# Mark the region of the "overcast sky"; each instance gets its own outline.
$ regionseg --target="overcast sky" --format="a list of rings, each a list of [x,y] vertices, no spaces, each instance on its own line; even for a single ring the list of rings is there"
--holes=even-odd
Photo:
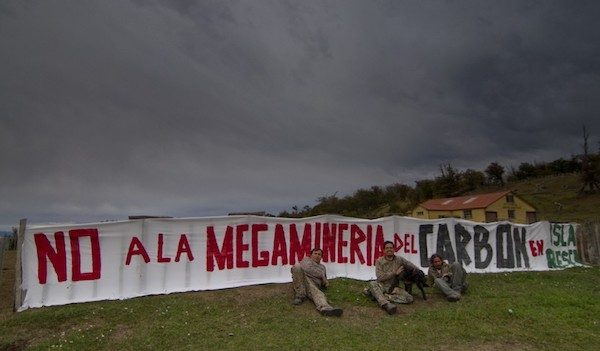
[[[314,205],[317,198],[326,194],[351,195],[356,189],[399,182],[413,186],[415,180],[438,176],[440,164],[451,163],[455,168],[482,170],[494,160],[508,168],[524,162],[550,161],[582,152],[582,125],[587,126],[593,151],[597,151],[600,129],[600,1],[262,1],[12,1],[0,0],[0,230],[16,226],[20,217],[31,223],[95,221],[126,218],[130,215],[211,216],[243,211],[265,211],[275,214],[295,206]]]

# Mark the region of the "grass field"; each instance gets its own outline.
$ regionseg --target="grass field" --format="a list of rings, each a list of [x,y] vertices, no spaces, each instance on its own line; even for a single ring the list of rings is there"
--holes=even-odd
[[[344,315],[340,318],[320,316],[309,301],[300,306],[291,306],[291,284],[273,284],[215,291],[152,296],[121,301],[106,301],[32,309],[19,313],[12,313],[12,287],[14,276],[14,251],[8,253],[0,293],[0,350],[38,349],[97,350],[149,350],[178,349],[199,350],[203,349],[228,350],[244,349],[313,350],[327,348],[337,349],[490,350],[596,350],[600,344],[600,267],[581,268],[547,272],[524,272],[504,274],[469,274],[470,289],[458,303],[449,303],[436,291],[429,289],[429,299],[425,302],[416,293],[413,305],[401,305],[397,315],[389,316],[360,293],[366,282],[347,279],[333,279],[327,294],[332,304],[344,308]]]

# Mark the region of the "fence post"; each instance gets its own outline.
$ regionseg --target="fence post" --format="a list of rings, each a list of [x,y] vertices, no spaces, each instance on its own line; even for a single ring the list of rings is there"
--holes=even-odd
[[[585,244],[585,234],[587,230],[587,226],[586,228],[587,222],[583,222],[577,226],[576,237],[576,244],[578,253],[582,264],[586,264],[588,263],[587,254],[587,250]]]
[[[2,274],[4,262],[4,254],[8,246],[9,240],[8,238],[4,237],[0,237],[0,288],[2,285]]]
[[[13,311],[17,311],[20,306],[21,308],[23,301],[22,278],[22,264],[21,262],[22,248],[24,237],[25,230],[27,222],[27,218],[20,220],[19,224],[19,228],[17,236],[17,250],[15,272],[15,287],[14,304]]]
[[[594,220],[587,220],[580,224],[578,232],[576,233],[577,237],[577,249],[582,263],[589,265],[600,265],[600,220],[596,219]]]
[[[587,221],[585,223],[585,229],[583,234],[582,249],[585,254],[585,263],[588,264],[592,264],[593,258],[591,255],[592,250],[591,247],[590,239],[592,235],[593,227],[593,222]]]
[[[593,255],[592,264],[596,264],[596,265],[600,264],[600,222],[596,221],[593,224],[593,229],[590,234],[591,234],[593,244],[592,249],[593,247]]]

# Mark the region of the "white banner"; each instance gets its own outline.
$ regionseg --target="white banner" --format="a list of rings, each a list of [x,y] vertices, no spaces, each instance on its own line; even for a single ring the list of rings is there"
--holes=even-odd
[[[325,215],[299,219],[246,216],[176,219],[157,219],[58,226],[34,226],[26,229],[22,250],[24,303],[19,310],[35,307],[111,299],[123,299],[152,294],[218,289],[258,284],[291,282],[290,267],[309,253],[313,247],[323,248],[323,262],[330,278],[343,277],[365,280],[375,279],[374,261],[382,254],[383,241],[394,241],[397,253],[425,270],[429,266],[428,258],[434,253],[441,253],[449,262],[460,261],[468,272],[490,272],[544,270],[579,265],[575,237],[576,224],[551,224],[546,222],[524,225],[506,222],[478,223],[457,219],[423,220],[394,216],[371,220]]]

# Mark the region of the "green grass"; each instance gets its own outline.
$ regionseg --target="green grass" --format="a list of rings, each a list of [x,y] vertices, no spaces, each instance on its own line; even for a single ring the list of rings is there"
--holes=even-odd
[[[429,299],[424,302],[415,291],[415,303],[400,306],[398,315],[389,316],[372,301],[360,294],[365,282],[348,279],[333,279],[327,294],[332,305],[344,308],[344,317],[320,317],[310,300],[299,306],[291,306],[291,284],[273,284],[215,291],[152,296],[120,301],[106,301],[33,309],[14,314],[5,308],[0,315],[0,350],[25,348],[30,349],[102,350],[213,349],[218,350],[261,349],[306,350],[326,348],[343,349],[392,349],[435,350],[439,349],[530,350],[548,349],[575,350],[597,349],[600,341],[600,267],[544,272],[519,272],[504,274],[469,274],[470,289],[457,304],[448,302],[436,291],[429,288]]]

